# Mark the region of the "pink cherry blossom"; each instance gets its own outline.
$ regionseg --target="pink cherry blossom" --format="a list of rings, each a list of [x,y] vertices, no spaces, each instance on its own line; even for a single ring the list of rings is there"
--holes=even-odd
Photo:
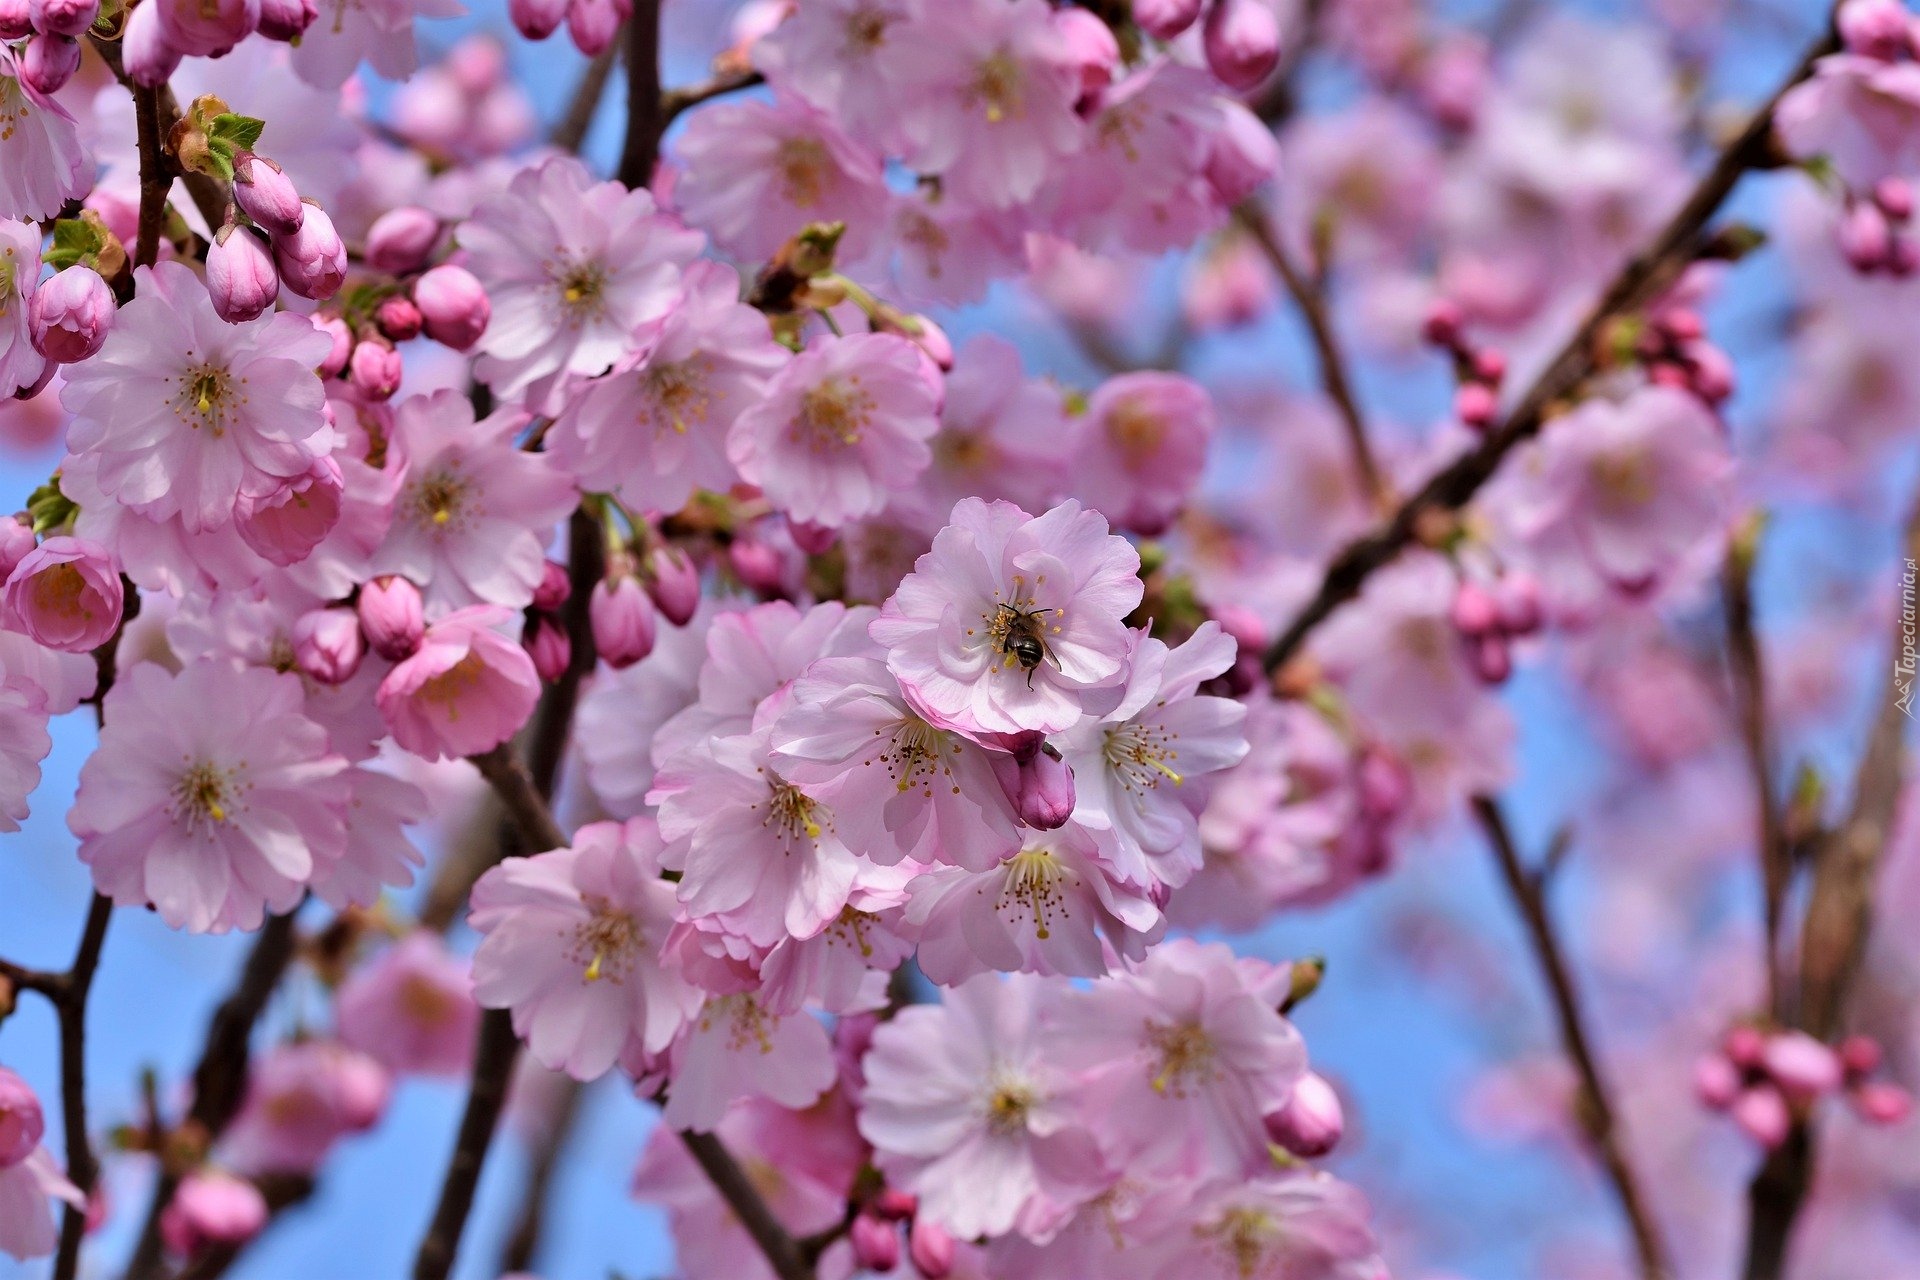
[[[467,964],[451,955],[444,943],[426,931],[417,931],[406,936],[352,976],[341,988],[335,1001],[338,1032],[342,1042],[371,1056],[393,1072],[445,1076],[464,1074],[470,1063],[478,1017]]]
[[[649,1053],[660,1053],[700,1007],[701,995],[661,960],[660,949],[675,918],[674,886],[660,878],[662,843],[651,819],[632,819],[625,823],[595,823],[579,829],[571,847],[509,861],[489,871],[475,887],[469,923],[484,937],[474,959],[474,998],[484,1007],[511,1009],[515,1027],[540,1063],[586,1081],[605,1073],[630,1043]]]
[[[684,627],[663,629],[653,650],[643,661],[619,671],[602,671],[585,692],[578,714],[580,726],[576,744],[593,794],[609,815],[628,818],[642,811],[654,779],[655,752],[663,725],[697,701],[701,668],[707,656],[707,631],[715,616],[710,609],[705,609]]]
[[[0,45],[0,119],[8,126],[0,132],[0,219],[36,220],[55,216],[66,201],[84,192],[92,170],[74,117],[56,100],[25,82],[19,62],[12,45]]]
[[[1090,398],[1086,413],[1076,421],[1072,459],[1073,491],[1091,507],[1104,513],[1114,525],[1151,536],[1166,531],[1198,483],[1214,427],[1214,406],[1204,389],[1187,377],[1172,374],[1141,372],[1124,374],[1108,380]]]
[[[312,370],[326,354],[327,340],[307,319],[284,311],[235,326],[216,316],[204,284],[184,265],[172,262],[136,270],[136,297],[124,307],[99,356],[67,369],[62,402],[74,416],[67,442],[76,455],[98,459],[97,483],[105,494],[153,521],[178,516],[187,530],[196,533],[229,523],[240,496],[266,497],[288,479],[305,475],[323,450],[323,391]]]
[[[1147,1245],[1143,1275],[1154,1280],[1385,1280],[1387,1273],[1368,1223],[1369,1209],[1358,1190],[1325,1174],[1267,1172],[1248,1181],[1223,1183],[1193,1196],[1158,1243]]]
[[[931,460],[927,441],[937,431],[940,396],[937,378],[914,344],[893,335],[876,333],[837,338],[823,335],[773,377],[764,397],[739,416],[729,431],[727,455],[744,479],[761,487],[770,501],[794,519],[832,528],[882,511],[893,493],[909,487]]]
[[[99,891],[124,905],[153,905],[168,926],[201,932],[259,928],[265,913],[292,910],[315,875],[343,855],[346,760],[330,751],[326,731],[303,714],[299,679],[256,668],[237,668],[216,659],[201,659],[174,674],[147,662],[123,672],[106,698],[100,748],[86,761],[69,823]]]
[[[924,0],[821,0],[794,8],[770,33],[753,43],[753,61],[775,87],[804,100],[840,122],[856,137],[876,147],[889,147],[898,131],[897,106],[915,86],[911,71],[912,23],[924,16]]]
[[[39,278],[41,237],[38,227],[30,223],[0,218],[0,393],[9,396],[20,390],[37,386],[47,363],[31,344],[31,302]]]
[[[281,1044],[257,1056],[251,1065],[242,1109],[221,1141],[221,1162],[238,1172],[253,1174],[313,1174],[341,1139],[374,1127],[386,1109],[393,1085],[387,1071],[373,1059],[330,1039],[311,1039]]]
[[[117,571],[104,547],[81,539],[59,536],[50,538],[21,559],[6,578],[0,613],[6,625],[26,634],[47,647],[78,653],[90,652],[113,634],[121,619],[123,590]]]
[[[1132,643],[1123,620],[1142,598],[1137,552],[1109,531],[1105,520],[1070,500],[1035,518],[1012,504],[968,498],[956,505],[949,523],[886,605],[871,629],[874,640],[888,649],[888,665],[910,695],[932,718],[968,733],[1056,732],[1071,726],[1123,678]]]
[[[45,693],[37,684],[21,676],[9,674],[0,679],[0,832],[18,831],[20,822],[28,816],[27,799],[41,781],[41,764],[51,749]]]
[[[672,1048],[672,1085],[662,1119],[671,1128],[713,1131],[731,1105],[744,1100],[763,1099],[794,1110],[811,1106],[834,1083],[835,1063],[826,1028],[808,1012],[780,1016],[767,1010],[753,992],[709,997]]]
[[[934,532],[963,498],[1003,499],[1029,510],[1044,509],[1059,497],[1066,484],[1068,438],[1059,389],[1025,375],[1017,348],[1003,339],[983,332],[961,345],[946,381],[939,429],[930,441],[932,460],[911,493],[896,500],[896,505]]]
[[[295,43],[290,61],[295,74],[308,83],[322,89],[336,89],[349,80],[362,60],[385,79],[405,80],[418,66],[414,24],[416,18],[453,18],[468,12],[460,0],[374,0],[370,3],[351,3],[347,0],[323,0],[319,19],[308,25]]]
[[[428,759],[479,754],[509,740],[529,718],[539,694],[539,679],[525,650],[498,630],[512,619],[511,611],[497,606],[476,606],[456,611],[429,626],[419,649],[392,669],[380,683],[376,702],[397,744]]]
[[[1810,79],[1795,87],[1779,105],[1776,128],[1783,143],[1796,158],[1823,157],[1850,188],[1866,192],[1883,177],[1920,175],[1920,76],[1915,75],[1915,61],[1891,62],[1850,52],[1822,57]]]
[[[38,1099],[25,1081],[13,1071],[0,1066],[0,1251],[20,1261],[52,1254],[58,1241],[50,1203],[56,1199],[77,1208],[85,1207],[84,1197],[59,1171],[50,1154],[40,1145],[45,1121]]]

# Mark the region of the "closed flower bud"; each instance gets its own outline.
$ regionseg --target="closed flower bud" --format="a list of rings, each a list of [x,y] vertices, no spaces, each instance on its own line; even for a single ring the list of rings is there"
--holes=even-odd
[[[1723,1110],[1729,1107],[1739,1095],[1742,1083],[1741,1072],[1723,1054],[1711,1053],[1702,1056],[1695,1064],[1693,1078],[1695,1096],[1702,1104],[1716,1110]]]
[[[1890,176],[1882,179],[1874,186],[1873,199],[1890,222],[1903,224],[1912,218],[1915,210],[1915,199],[1912,185],[1903,178]]]
[[[1841,1044],[1838,1050],[1845,1073],[1850,1077],[1865,1077],[1878,1070],[1883,1060],[1883,1052],[1877,1040],[1870,1036],[1857,1034],[1847,1037]],[[0,564],[5,560],[0,556]]]
[[[249,152],[241,152],[235,158],[234,200],[243,213],[274,237],[290,236],[302,229],[310,207],[301,200],[298,190],[280,167],[272,161]]]
[[[391,398],[399,388],[403,374],[403,363],[397,351],[383,340],[365,339],[354,345],[348,368],[349,381],[362,395],[371,400],[380,401]]]
[[[595,56],[610,45],[627,13],[613,0],[570,0],[566,19],[570,37],[578,49],[589,58]]]
[[[1203,26],[1203,47],[1208,66],[1223,83],[1236,90],[1248,90],[1260,84],[1277,66],[1280,54],[1280,31],[1275,11],[1262,0],[1214,0]]]
[[[352,331],[343,318],[331,315],[314,317],[316,327],[329,334],[333,344],[326,358],[316,371],[321,378],[330,378],[336,376],[346,368],[354,344]]]
[[[1023,823],[1038,830],[1050,830],[1062,826],[1072,815],[1076,798],[1073,771],[1053,748],[1044,746],[1016,764],[1018,781],[1013,797],[1017,814]]]
[[[9,574],[0,597],[6,625],[46,647],[72,653],[88,653],[110,638],[120,622],[123,604],[123,585],[106,548],[89,540],[56,535],[22,557]]]
[[[274,492],[259,497],[243,494],[235,507],[235,528],[248,547],[272,563],[283,567],[303,562],[338,525],[344,506],[344,483],[339,465],[330,456],[317,457],[306,474],[285,480]]]
[[[1172,40],[1198,21],[1203,5],[1203,0],[1133,0],[1132,13],[1134,21],[1143,31],[1159,40]]]
[[[40,1145],[44,1134],[44,1113],[38,1098],[25,1080],[9,1069],[0,1066],[0,1168],[9,1168],[19,1164]]]
[[[1204,175],[1218,202],[1228,206],[1239,203],[1273,176],[1279,164],[1278,144],[1269,127],[1242,104],[1230,99],[1220,99],[1219,104],[1219,123],[1210,138]]]
[[[183,1178],[160,1216],[160,1232],[169,1252],[190,1259],[213,1247],[235,1247],[250,1241],[265,1227],[269,1209],[261,1192],[249,1181],[216,1170],[200,1168]]]
[[[572,651],[571,640],[565,628],[552,615],[534,615],[528,626],[523,642],[541,680],[550,683],[558,681],[570,665]]]
[[[319,15],[316,0],[261,0],[258,33],[267,39],[289,43],[298,40]]]
[[[417,206],[401,206],[385,213],[373,223],[367,233],[365,255],[368,265],[379,271],[402,275],[424,266],[433,253],[441,234],[441,221],[433,213]]]
[[[1861,1084],[1851,1093],[1851,1101],[1858,1115],[1871,1123],[1891,1125],[1902,1123],[1911,1113],[1913,1108],[1913,1096],[1901,1086],[1888,1082],[1877,1081]]]
[[[510,19],[517,30],[527,39],[536,41],[543,40],[552,35],[566,18],[569,6],[567,0],[509,0],[508,10]]]
[[[1457,303],[1443,298],[1433,303],[1429,308],[1422,324],[1422,338],[1430,345],[1446,348],[1451,348],[1461,343],[1464,314]]]
[[[0,0],[0,41],[12,42],[26,39],[33,33],[34,25],[29,0]]]
[[[654,605],[632,576],[624,576],[613,582],[603,579],[595,585],[589,599],[589,612],[596,653],[614,669],[627,667],[646,657],[653,650],[656,627]]]
[[[425,331],[430,338],[456,351],[466,351],[484,334],[491,316],[491,307],[483,286],[469,271],[457,265],[444,264],[425,271],[413,285],[412,298],[422,314]]]
[[[81,53],[78,41],[68,36],[37,34],[30,39],[18,60],[19,78],[23,84],[43,94],[53,94],[65,86],[79,69]]]
[[[1485,587],[1469,579],[1461,583],[1456,591],[1450,612],[1453,625],[1462,635],[1476,640],[1500,630],[1501,625],[1498,604],[1493,594]]]
[[[1767,1039],[1757,1028],[1745,1024],[1732,1027],[1724,1035],[1722,1041],[1722,1052],[1738,1067],[1749,1070],[1758,1069],[1761,1065]]]
[[[1512,673],[1512,660],[1510,648],[1505,637],[1501,635],[1485,635],[1470,643],[1470,655],[1476,675],[1486,684],[1497,685],[1505,682]]]
[[[848,1237],[856,1265],[862,1270],[877,1273],[890,1272],[898,1266],[901,1255],[899,1230],[895,1225],[866,1213],[861,1213],[854,1218],[848,1230]]]
[[[1840,1059],[1830,1047],[1804,1032],[1788,1031],[1773,1035],[1767,1039],[1762,1055],[1762,1067],[1786,1096],[1795,1101],[1805,1102],[1839,1087],[1843,1073]]]
[[[550,559],[544,562],[541,581],[535,588],[531,604],[533,608],[550,613],[558,612],[571,596],[571,580],[566,566]]]
[[[1358,770],[1358,778],[1362,808],[1368,816],[1378,820],[1389,820],[1403,813],[1412,800],[1412,782],[1406,766],[1383,749],[1373,748],[1363,753]]]
[[[373,579],[361,587],[358,600],[358,614],[361,627],[371,649],[382,657],[394,661],[402,660],[418,649],[425,631],[423,598],[418,588],[406,579],[394,576]]]
[[[184,52],[169,40],[159,17],[159,4],[145,3],[133,7],[127,18],[121,41],[123,66],[130,80],[143,87],[153,88],[166,83],[178,67]]]
[[[701,596],[701,583],[698,568],[684,551],[669,545],[662,544],[655,547],[650,556],[647,589],[662,614],[673,626],[684,626],[691,620],[698,608]]]
[[[1908,48],[1909,34],[1908,13],[1899,0],[1846,0],[1835,14],[1835,24],[1843,45],[1850,53],[1891,61]]]
[[[1837,232],[1839,246],[1847,261],[1858,271],[1871,273],[1887,265],[1892,253],[1892,236],[1886,217],[1879,207],[1867,201],[1856,201],[1843,216]]]
[[[1455,393],[1454,410],[1460,421],[1471,428],[1484,429],[1492,424],[1498,412],[1497,398],[1493,390],[1485,384],[1477,381],[1462,383]]]
[[[300,296],[319,301],[331,298],[344,283],[347,270],[346,249],[329,217],[319,207],[308,205],[298,231],[290,235],[276,235],[273,242],[275,259],[286,287]]]
[[[374,312],[375,322],[382,335],[395,342],[407,341],[419,335],[423,327],[423,317],[415,304],[403,295],[390,295],[379,303]]]
[[[1730,1114],[1735,1123],[1754,1140],[1769,1150],[1778,1147],[1785,1139],[1791,1125],[1791,1116],[1785,1100],[1777,1090],[1767,1085],[1759,1085],[1742,1091],[1732,1104]]]
[[[30,331],[33,348],[49,360],[62,364],[75,363],[92,357],[104,343],[115,317],[115,303],[110,289],[94,268],[77,264],[60,271],[41,284],[33,295],[30,316]]]
[[[36,30],[49,35],[77,38],[85,34],[92,25],[99,12],[99,0],[29,0],[32,25]]]
[[[737,537],[727,546],[728,564],[742,584],[753,590],[775,594],[783,588],[785,565],[778,549],[753,537]]]
[[[350,679],[358,671],[367,647],[354,611],[341,608],[313,609],[297,619],[292,629],[291,636],[296,664],[303,673],[321,684],[338,685]]]
[[[882,1190],[874,1198],[871,1206],[874,1213],[885,1219],[893,1221],[909,1221],[917,1214],[918,1198],[912,1193],[890,1187]]]
[[[280,280],[270,252],[259,236],[247,228],[235,225],[222,228],[209,248],[206,265],[206,280],[216,313],[229,323],[241,323],[257,318],[273,305],[279,294]]]
[[[1538,582],[1531,575],[1521,572],[1509,572],[1500,581],[1497,594],[1501,628],[1510,637],[1518,638],[1533,634],[1543,626],[1544,616]]]
[[[1068,7],[1055,10],[1053,17],[1055,30],[1064,38],[1072,60],[1080,72],[1080,98],[1083,103],[1097,96],[1111,84],[1115,69],[1121,62],[1120,48],[1111,28],[1102,20],[1082,7]]]
[[[0,583],[4,581],[18,563],[38,545],[31,527],[19,518],[10,516],[0,519]]]
[[[908,1253],[914,1266],[925,1280],[944,1280],[953,1270],[956,1251],[955,1241],[947,1231],[924,1219],[917,1219],[909,1230]]]
[[[1321,1076],[1308,1071],[1294,1086],[1285,1104],[1264,1119],[1270,1140],[1298,1158],[1309,1159],[1324,1156],[1336,1147],[1344,1132],[1344,1115],[1341,1102],[1330,1084]]]

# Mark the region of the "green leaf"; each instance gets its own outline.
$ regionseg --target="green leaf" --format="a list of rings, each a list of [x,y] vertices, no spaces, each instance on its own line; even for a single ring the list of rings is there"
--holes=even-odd
[[[40,536],[70,526],[79,509],[59,488],[59,475],[57,471],[52,478],[38,488],[29,496],[26,509],[31,518],[33,531]]]
[[[210,141],[215,144],[226,143],[231,150],[254,150],[266,126],[263,120],[229,112],[214,116],[207,131]]]
[[[84,262],[91,262],[105,245],[104,238],[99,227],[77,219],[63,219],[55,223],[52,244],[43,255],[43,260],[56,271]]]

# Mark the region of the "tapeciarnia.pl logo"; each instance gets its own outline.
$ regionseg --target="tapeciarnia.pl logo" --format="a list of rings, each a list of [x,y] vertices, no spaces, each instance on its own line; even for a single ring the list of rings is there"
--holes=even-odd
[[[1916,668],[1920,666],[1920,655],[1916,651],[1916,577],[1920,570],[1913,558],[1904,560],[1901,594],[1901,647],[1894,666],[1896,704],[1909,718],[1913,718]]]

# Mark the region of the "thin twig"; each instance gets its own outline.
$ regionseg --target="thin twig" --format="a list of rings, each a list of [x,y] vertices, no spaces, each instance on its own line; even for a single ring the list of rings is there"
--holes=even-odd
[[[664,130],[679,114],[710,99],[763,84],[765,79],[757,70],[724,72],[698,84],[667,91],[662,95],[660,127]]]
[[[1786,1019],[1785,990],[1779,974],[1781,920],[1793,861],[1784,827],[1774,773],[1774,752],[1767,714],[1763,651],[1756,629],[1752,577],[1759,529],[1757,524],[1742,530],[1729,550],[1721,575],[1722,600],[1726,623],[1727,658],[1743,746],[1755,792],[1763,889],[1765,981],[1769,1009],[1776,1020]]]
[[[61,1061],[61,1094],[68,1177],[84,1196],[91,1195],[99,1171],[89,1137],[86,1100],[85,1027],[91,985],[97,969],[113,907],[112,901],[95,891],[73,962],[66,973],[57,1002]],[[72,1280],[77,1275],[80,1248],[88,1219],[85,1209],[67,1205],[63,1215],[54,1272],[55,1280]]]
[[[417,1253],[412,1274],[415,1280],[444,1280],[453,1265],[483,1167],[506,1100],[519,1045],[508,1010],[487,1010],[481,1018],[473,1074],[466,1105],[432,1221]]]
[[[168,196],[172,185],[172,175],[166,170],[161,145],[161,127],[159,117],[158,90],[134,84],[131,89],[135,109],[139,171],[139,213],[133,266],[152,266],[157,260],[161,230],[165,220]]]
[[[537,1260],[547,1216],[547,1205],[554,1179],[579,1115],[585,1090],[580,1082],[569,1078],[560,1083],[558,1097],[535,1149],[523,1192],[520,1214],[503,1250],[498,1272],[504,1274],[529,1272]]]
[[[1357,479],[1364,494],[1381,510],[1391,510],[1392,496],[1373,455],[1366,426],[1321,286],[1303,276],[1279,239],[1261,206],[1251,201],[1234,209],[1235,220],[1254,240],[1291,295],[1307,327],[1316,356],[1323,390],[1334,406],[1345,433]]]
[[[815,1280],[815,1269],[804,1256],[798,1243],[775,1217],[756,1188],[719,1139],[710,1133],[686,1131],[679,1135],[741,1224],[754,1240],[779,1280]]]
[[[618,176],[621,183],[636,189],[650,185],[664,123],[659,64],[659,20],[660,0],[637,0],[628,24],[626,46],[628,116]]]
[[[591,60],[574,89],[566,112],[551,132],[549,140],[555,148],[571,153],[578,152],[598,110],[616,58],[622,43],[620,32],[615,38]]]
[[[528,848],[534,851],[545,851],[565,847],[569,839],[555,821],[546,801],[525,766],[504,745],[484,754],[471,758],[508,811]]]
[[[1616,1109],[1591,1042],[1573,978],[1538,881],[1524,867],[1499,802],[1483,795],[1472,798],[1472,810],[1485,832],[1510,895],[1522,918],[1537,963],[1549,989],[1564,1048],[1582,1084],[1577,1117],[1589,1138],[1628,1223],[1642,1280],[1666,1280],[1674,1274],[1641,1187],[1626,1153]]]
[[[1769,159],[1773,112],[1782,96],[1809,75],[1816,60],[1838,48],[1831,31],[1809,49],[1776,92],[1750,118],[1741,133],[1723,149],[1682,206],[1650,243],[1617,273],[1571,337],[1523,395],[1503,423],[1491,430],[1480,444],[1434,475],[1378,528],[1347,546],[1329,565],[1316,592],[1269,648],[1264,661],[1269,672],[1279,670],[1300,648],[1312,632],[1341,605],[1356,597],[1368,579],[1413,543],[1428,511],[1455,511],[1469,502],[1514,448],[1539,432],[1551,407],[1577,389],[1595,369],[1597,341],[1610,322],[1643,304],[1677,279],[1698,250],[1704,228],[1745,173]]]

